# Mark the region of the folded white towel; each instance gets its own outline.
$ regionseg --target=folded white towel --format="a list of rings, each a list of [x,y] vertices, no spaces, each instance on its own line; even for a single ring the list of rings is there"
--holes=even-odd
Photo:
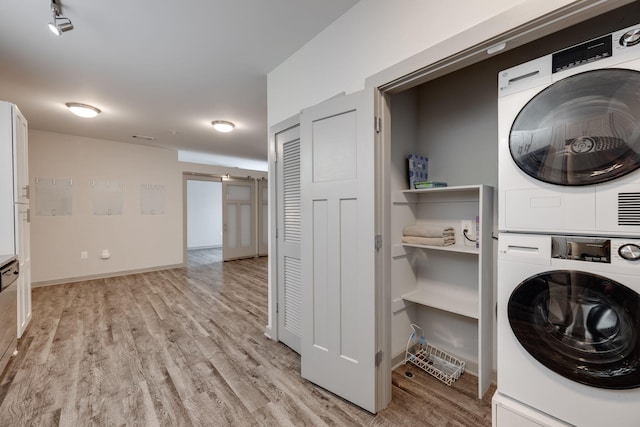
[[[451,237],[429,237],[407,236],[402,236],[402,242],[404,243],[425,245],[434,246],[447,246],[455,244],[455,238]]]
[[[454,227],[442,227],[428,226],[417,224],[414,225],[409,225],[404,227],[403,231],[403,235],[407,236],[428,237],[435,237],[454,236]]]

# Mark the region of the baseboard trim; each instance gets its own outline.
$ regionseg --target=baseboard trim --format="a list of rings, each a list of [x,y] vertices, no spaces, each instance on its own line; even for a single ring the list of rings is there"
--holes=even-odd
[[[394,355],[393,356],[391,362],[392,370],[394,370],[404,363],[404,361],[406,353],[407,352],[403,351]]]
[[[177,268],[182,268],[186,266],[185,262],[180,264],[169,265],[139,269],[129,270],[90,275],[50,280],[48,281],[32,282],[32,288],[39,287],[73,283],[98,279],[108,278],[148,272],[167,270]]]

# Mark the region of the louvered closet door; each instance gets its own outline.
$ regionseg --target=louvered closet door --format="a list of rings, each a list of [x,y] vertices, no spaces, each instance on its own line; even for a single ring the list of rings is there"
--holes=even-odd
[[[301,247],[300,181],[300,147],[299,126],[297,125],[276,135],[278,189],[277,193],[278,207],[278,256],[278,336],[281,341],[300,354],[300,348],[302,315],[301,304],[301,263],[300,259]]]

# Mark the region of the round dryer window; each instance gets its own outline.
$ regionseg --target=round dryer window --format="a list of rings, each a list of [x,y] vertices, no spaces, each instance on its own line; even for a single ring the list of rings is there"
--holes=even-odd
[[[581,73],[563,79],[546,88],[530,100],[518,114],[512,126],[509,139],[509,149],[516,164],[526,173],[537,180],[558,185],[573,186],[595,184],[615,179],[640,167],[640,72],[626,69],[600,69]]]
[[[512,294],[508,303],[508,318],[512,331],[525,350],[544,366],[568,379],[595,387],[609,389],[640,388],[640,295],[629,288],[610,279],[586,272],[560,270],[542,273],[531,277],[519,284]]]

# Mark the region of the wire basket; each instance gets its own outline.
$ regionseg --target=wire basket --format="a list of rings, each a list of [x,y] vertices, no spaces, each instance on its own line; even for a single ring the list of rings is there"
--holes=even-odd
[[[464,372],[465,362],[438,348],[426,342],[422,329],[418,326],[412,323],[411,327],[413,332],[410,336],[407,344],[404,363],[410,362],[420,368],[449,386],[460,377],[460,375]],[[417,330],[420,330],[420,337],[418,337]]]

